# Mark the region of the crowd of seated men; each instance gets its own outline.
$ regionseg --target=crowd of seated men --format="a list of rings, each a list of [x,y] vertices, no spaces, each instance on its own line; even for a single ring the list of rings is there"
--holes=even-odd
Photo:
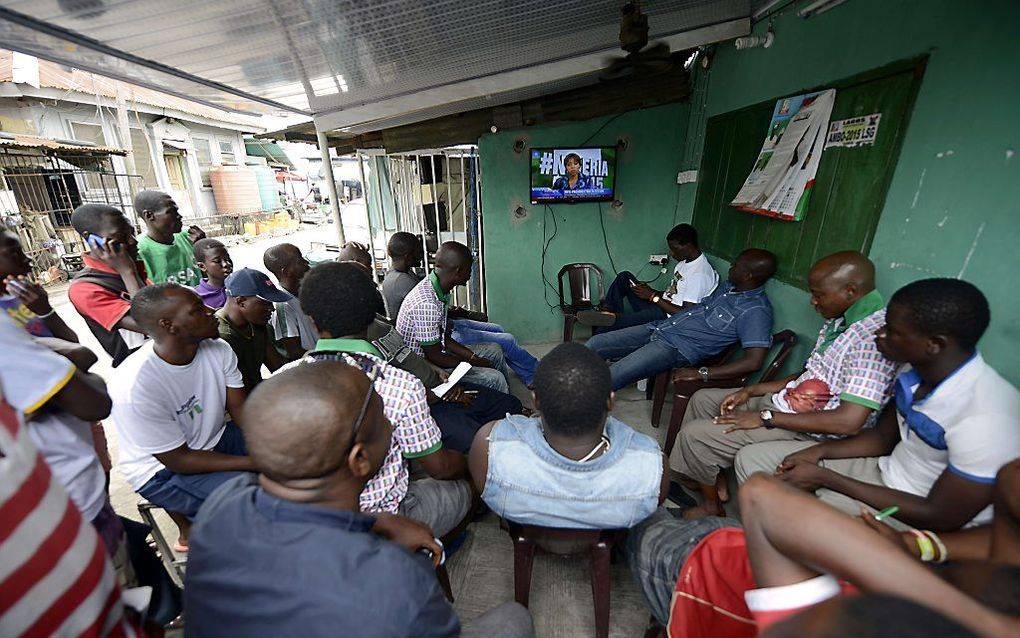
[[[0,390],[0,635],[154,635],[182,609],[180,592],[153,568],[155,556],[109,504],[108,458],[99,421],[109,418],[118,435],[118,469],[138,495],[171,514],[180,531],[174,548],[189,555],[183,600],[186,636],[532,636],[535,628],[526,607],[507,601],[462,626],[436,577],[447,548],[486,508],[508,522],[551,528],[627,531],[623,554],[654,620],[677,636],[1016,636],[1020,626],[1020,393],[984,361],[976,346],[991,318],[986,298],[973,284],[953,279],[926,279],[905,285],[886,300],[876,287],[874,264],[857,252],[822,257],[809,271],[810,302],[824,322],[800,373],[735,390],[700,390],[691,398],[672,454],[613,415],[617,391],[667,369],[690,381],[745,376],[763,367],[775,327],[766,285],[778,267],[773,253],[752,247],[739,254],[722,282],[701,250],[695,229],[682,223],[666,236],[677,264],[666,292],[620,272],[604,304],[581,317],[596,333],[585,345],[565,342],[538,361],[498,324],[450,306],[451,291],[472,276],[472,252],[454,241],[439,246],[433,271],[417,277],[422,243],[416,236],[397,232],[386,246],[394,266],[377,286],[372,255],[357,245],[344,245],[339,262],[310,266],[296,246],[282,242],[265,251],[263,271],[234,267],[226,246],[183,224],[172,197],[145,190],[134,201],[147,232],[136,239],[121,210],[93,203],[76,208],[71,221],[91,250],[68,296],[116,367],[108,386],[88,369],[98,360],[51,308],[45,290],[27,279],[31,264],[14,235],[0,232],[2,294]],[[727,517],[729,468],[737,474],[739,519]],[[518,379],[531,392],[532,411],[509,391]],[[728,362],[704,365],[738,343],[743,351]],[[466,363],[471,370],[453,385],[449,376]]]

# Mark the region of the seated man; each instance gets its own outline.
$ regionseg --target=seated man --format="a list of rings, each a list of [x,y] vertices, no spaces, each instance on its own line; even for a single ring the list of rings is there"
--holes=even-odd
[[[0,545],[4,574],[0,612],[0,636],[140,636],[138,623],[126,621],[125,615],[138,616],[128,611],[110,561],[104,556],[100,536],[86,523],[46,464],[39,461],[41,455],[26,432],[21,410],[15,411],[0,388],[0,510]],[[44,387],[59,379],[33,366],[43,391],[35,402],[54,386]],[[70,386],[77,381],[69,380],[57,394],[68,393],[63,399],[85,399]],[[0,323],[17,330],[6,317],[0,317]]]
[[[531,385],[538,360],[519,344],[515,337],[500,325],[485,321],[485,315],[450,306],[448,316],[452,323],[452,338],[459,343],[468,346],[481,342],[497,343],[501,348],[508,364],[526,385]],[[389,318],[396,318],[405,298],[422,279],[410,270],[422,264],[422,244],[418,238],[406,232],[398,232],[391,236],[387,248],[391,261],[391,267],[384,278],[381,286]]]
[[[517,523],[550,527],[593,529],[629,528],[648,517],[665,498],[670,483],[664,456],[656,441],[610,416],[614,399],[607,365],[581,344],[562,343],[543,358],[535,375],[535,404],[541,417],[512,416],[484,427],[478,433],[470,454],[470,466],[475,486],[494,513]]]
[[[453,241],[442,244],[436,254],[435,270],[429,277],[421,281],[404,300],[397,318],[396,328],[410,348],[441,368],[452,369],[463,361],[473,366],[464,379],[505,393],[509,392],[508,374],[502,349],[496,343],[476,343],[469,349],[447,334],[447,315],[450,291],[456,286],[466,284],[470,277],[473,258],[467,246]]]
[[[968,626],[979,619],[997,630],[984,635],[1004,635],[1001,614],[1018,615],[1020,595],[1020,506],[1015,498],[1020,460],[1001,470],[995,482],[996,507],[993,525],[942,535],[933,553],[932,532],[914,530],[899,534],[866,512],[861,513],[867,526],[760,473],[745,482],[739,494],[746,530],[728,529],[712,533],[727,521],[713,516],[691,521],[658,514],[629,532],[626,550],[631,569],[657,620],[670,626],[670,635],[748,638],[757,635],[867,635],[897,637],[907,634],[873,628],[862,634],[857,626],[829,627],[835,607],[860,597],[839,595],[854,588],[875,594],[895,595],[925,604]],[[765,633],[770,626],[779,622],[801,625],[801,633]],[[823,625],[807,629],[797,619],[820,621],[828,616]],[[920,556],[918,538],[925,535],[929,554]],[[920,560],[938,563],[931,572],[921,566]],[[853,586],[841,586],[837,579],[849,581]],[[1010,631],[1016,632],[1017,620],[1012,620]]]
[[[1020,456],[1020,392],[1001,377],[976,353],[976,344],[989,323],[989,308],[983,294],[971,284],[955,279],[929,279],[910,283],[895,293],[890,302],[885,326],[879,329],[876,339],[880,351],[894,361],[911,364],[896,380],[896,402],[884,411],[877,427],[845,440],[764,443],[744,449],[737,457],[738,478],[745,479],[756,471],[776,472],[783,480],[808,491],[820,490],[819,497],[844,511],[858,513],[863,504],[878,509],[898,505],[897,521],[942,532],[989,522],[992,515],[991,501],[995,476],[1002,466]]]
[[[254,470],[239,427],[241,409],[246,395],[235,357],[229,345],[219,339],[219,323],[212,309],[204,305],[195,291],[173,284],[159,284],[143,288],[131,301],[131,318],[153,338],[126,360],[109,386],[119,446],[119,468],[130,486],[151,503],[182,516],[174,518],[182,530],[181,546],[187,542],[188,519],[193,519],[202,503],[218,486],[240,473]],[[226,411],[234,422],[223,420]]]
[[[367,512],[399,513],[425,523],[439,536],[444,536],[466,517],[472,501],[471,489],[465,480],[457,480],[467,475],[467,464],[464,455],[444,447],[440,430],[431,416],[424,386],[412,375],[385,362],[377,348],[367,340],[367,331],[376,316],[378,294],[373,283],[358,265],[344,263],[320,264],[307,274],[302,283],[300,297],[302,308],[316,325],[320,338],[314,351],[284,369],[322,359],[340,360],[374,371],[375,388],[383,400],[385,414],[395,429],[390,450],[380,472],[370,480],[361,495],[361,509]],[[409,482],[409,463],[416,460],[430,477]]]
[[[224,287],[225,280],[233,271],[233,262],[224,244],[215,239],[206,238],[196,241],[194,247],[194,257],[197,265],[204,277],[194,288],[207,306],[216,309],[222,308],[226,301],[226,293]]]
[[[884,324],[884,300],[874,286],[874,265],[858,252],[840,252],[822,259],[811,268],[808,277],[812,305],[826,319],[803,372],[771,383],[757,384],[737,391],[712,389],[697,391],[689,403],[671,459],[673,469],[700,485],[703,503],[684,515],[722,514],[721,497],[715,486],[720,470],[732,466],[734,458],[743,447],[762,441],[815,441],[850,436],[874,424],[878,412],[890,396],[895,366],[876,349],[873,333]]]
[[[85,268],[74,276],[68,290],[68,298],[104,350],[110,355],[115,368],[131,353],[138,349],[146,340],[145,332],[129,314],[131,297],[149,283],[143,264],[138,259],[138,248],[133,229],[125,216],[115,207],[98,204],[85,204],[75,209],[71,217],[72,225],[82,237],[87,250],[82,256]]]
[[[232,349],[237,359],[237,366],[242,376],[245,391],[250,391],[262,381],[262,370],[263,364],[273,373],[290,360],[276,349],[272,328],[268,326],[274,303],[284,303],[291,298],[289,294],[276,287],[266,275],[256,270],[245,268],[227,277],[225,284],[227,297],[226,304],[215,313],[219,324],[219,335]]]
[[[738,255],[729,271],[729,280],[703,301],[664,320],[593,336],[585,345],[604,359],[621,358],[610,366],[614,391],[672,368],[688,368],[683,372],[690,380],[734,377],[753,372],[760,368],[771,346],[772,326],[772,308],[764,289],[765,283],[775,273],[776,261],[772,252],[749,248]],[[740,360],[713,368],[693,369],[693,365],[722,352],[738,340],[746,351]]]
[[[698,246],[697,230],[689,224],[679,224],[669,231],[666,238],[669,253],[677,262],[669,287],[665,292],[657,291],[638,281],[635,275],[627,271],[619,273],[607,291],[601,310],[586,310],[578,312],[578,321],[596,327],[596,332],[604,332],[661,320],[701,301],[715,290],[720,278]],[[632,308],[628,313],[624,303],[625,299]]]
[[[70,342],[78,342],[78,338],[51,306],[45,289],[28,278],[32,271],[33,262],[24,252],[17,235],[8,230],[0,230],[0,309],[20,327],[36,337],[54,337]]]
[[[138,237],[138,253],[151,280],[155,283],[175,283],[189,287],[197,286],[201,280],[201,272],[196,263],[193,244],[206,236],[198,226],[190,226],[187,231],[182,231],[183,221],[176,203],[168,194],[153,190],[143,190],[136,195],[133,202],[136,215],[145,221],[146,232]]]
[[[277,279],[281,287],[292,296],[286,301],[276,303],[271,325],[278,344],[292,361],[314,348],[318,337],[311,321],[301,309],[298,297],[302,280],[309,270],[310,264],[295,245],[287,243],[275,245],[266,250],[263,257],[263,264]]]
[[[322,361],[296,367],[273,377],[253,392],[245,407],[246,438],[259,476],[246,475],[225,485],[205,505],[195,526],[185,592],[189,636],[241,635],[250,637],[292,635],[311,637],[349,635],[385,638],[404,636],[533,636],[530,616],[522,606],[510,602],[489,612],[462,632],[455,611],[445,599],[432,567],[443,551],[425,526],[398,516],[360,513],[359,495],[383,466],[391,447],[392,427],[383,412],[383,402],[361,370],[338,361]],[[432,563],[419,549],[434,555]]]

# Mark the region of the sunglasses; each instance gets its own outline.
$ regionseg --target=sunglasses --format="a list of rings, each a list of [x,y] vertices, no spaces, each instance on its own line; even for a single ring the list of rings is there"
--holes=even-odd
[[[374,391],[374,384],[381,374],[382,368],[381,364],[371,359],[362,356],[357,353],[348,353],[348,356],[356,361],[356,365],[369,379],[369,384],[361,405],[357,418],[352,428],[350,437],[351,445],[356,441],[357,434],[362,425]]]

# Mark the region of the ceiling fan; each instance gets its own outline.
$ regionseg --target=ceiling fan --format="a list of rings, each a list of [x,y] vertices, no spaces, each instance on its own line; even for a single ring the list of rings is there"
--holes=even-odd
[[[664,42],[648,43],[648,17],[642,13],[640,0],[633,0],[622,5],[619,38],[621,48],[628,53],[624,56],[611,56],[606,59],[605,68],[600,72],[599,79],[609,81],[640,74],[651,75],[670,70],[674,64],[669,46]]]

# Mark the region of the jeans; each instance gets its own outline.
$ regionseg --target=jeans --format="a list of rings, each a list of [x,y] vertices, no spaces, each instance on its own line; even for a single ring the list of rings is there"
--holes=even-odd
[[[690,521],[674,517],[661,506],[653,515],[629,531],[625,546],[625,556],[634,578],[655,618],[663,625],[668,625],[672,596],[681,570],[688,557],[702,539],[712,532],[725,527],[741,527],[738,521],[729,518],[709,517]]]
[[[481,342],[497,343],[503,351],[507,363],[526,385],[531,385],[539,360],[521,346],[513,335],[506,331],[498,324],[463,319],[454,320],[452,336],[458,342],[467,346]]]
[[[485,368],[474,366],[462,379],[509,395],[509,372],[503,352],[499,345],[494,343],[477,343],[468,347],[478,356],[487,359],[491,362],[491,367]]]
[[[467,515],[472,502],[472,492],[466,480],[438,480],[430,478],[423,478],[409,482],[408,491],[399,506],[398,513],[423,523],[430,527],[436,537],[441,538],[454,529]]]
[[[641,325],[596,335],[589,339],[586,346],[605,359],[620,359],[610,365],[613,389],[618,390],[645,378],[652,377],[660,372],[678,367],[688,367],[693,364],[666,342],[660,339],[652,340],[653,332],[648,327]]]
[[[638,279],[628,271],[623,271],[617,275],[607,291],[604,306],[616,314],[616,322],[610,327],[596,327],[592,333],[597,334],[639,325],[666,318],[667,314],[655,304],[648,300],[641,299],[634,294],[630,282]],[[634,311],[627,312],[624,302],[626,300]]]
[[[204,501],[221,485],[243,473],[235,471],[194,474],[178,474],[164,467],[137,491],[150,502],[169,511],[178,512],[193,520]],[[212,450],[221,453],[242,456],[248,455],[242,433],[232,422],[227,422],[219,443]]]
[[[532,618],[527,608],[515,602],[507,602],[489,610],[464,626],[460,634],[461,638],[533,638],[535,634]]]
[[[519,414],[522,408],[521,403],[516,397],[474,384],[462,382],[459,385],[465,390],[474,392],[474,399],[468,407],[456,403],[440,402],[430,406],[430,412],[440,429],[444,446],[464,454],[468,453],[477,431],[488,422],[504,418],[508,414]]]

